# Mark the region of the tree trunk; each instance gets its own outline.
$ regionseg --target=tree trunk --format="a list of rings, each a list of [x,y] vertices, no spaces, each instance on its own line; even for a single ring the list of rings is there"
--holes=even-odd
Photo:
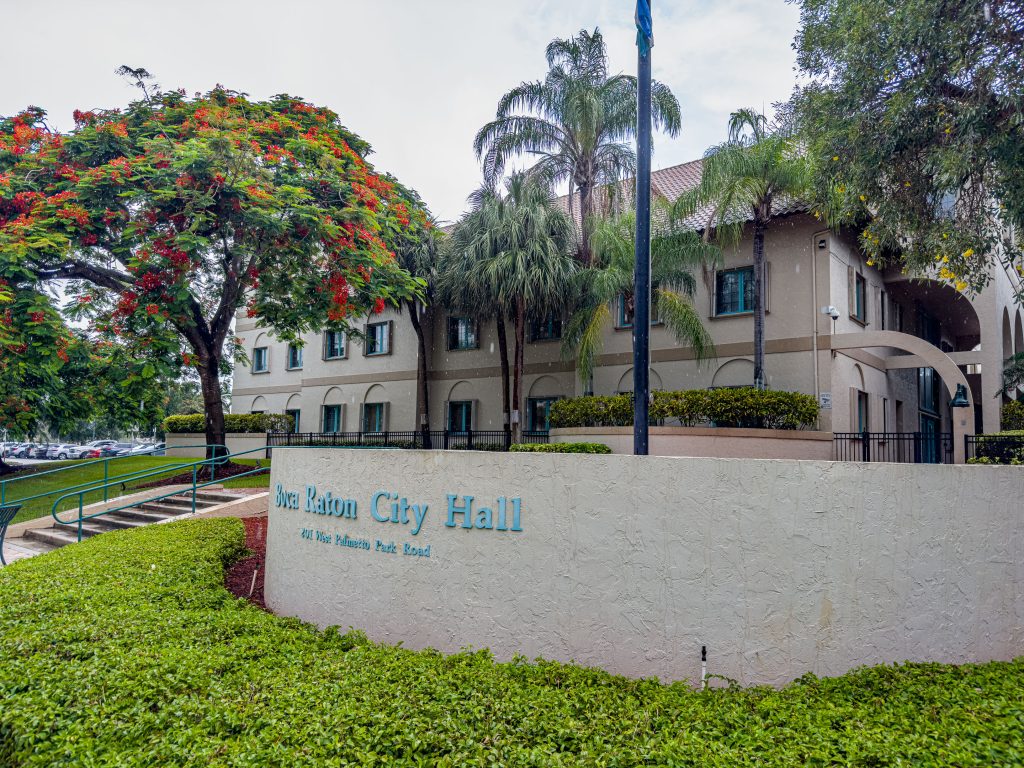
[[[766,380],[764,364],[765,360],[765,337],[764,264],[765,260],[764,253],[765,223],[759,218],[755,221],[753,243],[754,289],[754,387],[758,390],[766,390]]]
[[[592,197],[592,191],[589,185],[582,185],[579,187],[581,220],[581,260],[584,265],[588,267],[592,265],[592,251],[590,242],[592,211],[593,204]]]
[[[225,432],[224,408],[219,376],[220,355],[208,353],[200,356],[199,376],[204,400],[206,452],[208,459],[227,454]]]
[[[513,387],[512,392],[512,406],[518,417],[514,422],[514,440],[518,442],[522,433],[522,395],[521,391],[522,385],[525,338],[525,326],[526,312],[524,299],[519,297],[516,305],[514,331],[515,338]]]
[[[510,435],[510,369],[508,355],[508,342],[504,316],[499,314],[496,319],[502,386],[503,420],[503,430],[508,438]]]
[[[424,327],[416,301],[407,301],[407,306],[412,324],[417,336],[418,344],[417,377],[418,423],[416,428],[423,433],[424,448],[431,448],[429,425],[429,404],[428,361]],[[424,311],[424,319],[429,319],[429,311]]]

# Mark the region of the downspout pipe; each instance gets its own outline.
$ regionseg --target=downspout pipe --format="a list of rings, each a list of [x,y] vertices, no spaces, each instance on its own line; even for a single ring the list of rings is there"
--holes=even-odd
[[[820,379],[819,372],[818,319],[819,307],[818,300],[817,255],[819,238],[826,237],[826,253],[831,254],[830,231],[826,229],[815,232],[811,238],[811,267],[812,289],[812,334],[813,374],[814,378],[815,398],[820,406]]]

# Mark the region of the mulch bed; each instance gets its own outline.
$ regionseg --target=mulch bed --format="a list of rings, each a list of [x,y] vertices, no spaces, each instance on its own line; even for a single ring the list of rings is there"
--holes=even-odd
[[[216,467],[214,480],[227,479],[233,476],[253,471],[257,467],[230,462]],[[177,484],[191,484],[193,477],[191,470],[166,478],[162,478],[139,485],[138,488],[149,488]],[[210,467],[203,467],[199,470],[197,480],[210,480]]]
[[[266,542],[268,517],[264,516],[242,519],[246,532],[246,546],[253,554],[233,564],[227,571],[225,577],[225,586],[235,596],[246,599],[266,611],[264,599],[264,585]],[[252,578],[255,571],[255,583]]]

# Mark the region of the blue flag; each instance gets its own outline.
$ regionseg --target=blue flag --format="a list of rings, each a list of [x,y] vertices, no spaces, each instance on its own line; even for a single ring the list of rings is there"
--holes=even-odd
[[[646,57],[653,45],[653,24],[650,7],[648,0],[638,0],[636,8],[635,21],[637,29],[637,45],[640,50],[641,55]]]

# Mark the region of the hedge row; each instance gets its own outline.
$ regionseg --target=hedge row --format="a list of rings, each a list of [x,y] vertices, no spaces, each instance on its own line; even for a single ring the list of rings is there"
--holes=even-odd
[[[230,433],[247,433],[288,432],[292,431],[292,419],[291,415],[281,414],[261,413],[257,414],[225,414],[225,432]],[[163,421],[163,430],[168,433],[205,433],[205,416],[202,414],[171,415]]]
[[[1024,401],[1014,401],[1004,405],[1001,410],[1001,429],[1004,431],[1024,430]]]
[[[975,442],[975,456],[968,460],[968,464],[1001,465],[1010,465],[1019,466],[1024,465],[1024,430],[1011,430],[992,435],[978,435]]]
[[[496,663],[485,650],[451,655],[369,643],[360,632],[322,631],[293,619],[277,618],[233,597],[222,587],[224,565],[243,551],[243,527],[236,519],[186,521],[108,534],[0,569],[0,765],[24,768],[63,766],[390,766],[699,766],[703,768],[799,766],[1005,766],[1022,764],[1020,691],[1024,688],[1024,661],[956,666],[921,664],[865,668],[838,678],[803,677],[782,690],[725,688],[700,693],[687,685],[616,677],[599,670],[545,661]]]
[[[778,391],[760,391],[753,388],[694,390],[669,392],[653,391],[650,412],[651,422],[676,421],[683,426],[711,425],[721,427],[751,427],[789,430],[813,427],[818,417],[819,408],[815,397],[801,393]],[[633,401],[630,393],[612,396],[589,396],[560,400],[553,404],[551,410],[551,426],[557,428],[631,426],[633,422]]]
[[[510,448],[510,452],[563,453],[604,454],[612,453],[610,447],[602,443],[590,442],[571,442],[567,443],[533,444],[513,444]]]

